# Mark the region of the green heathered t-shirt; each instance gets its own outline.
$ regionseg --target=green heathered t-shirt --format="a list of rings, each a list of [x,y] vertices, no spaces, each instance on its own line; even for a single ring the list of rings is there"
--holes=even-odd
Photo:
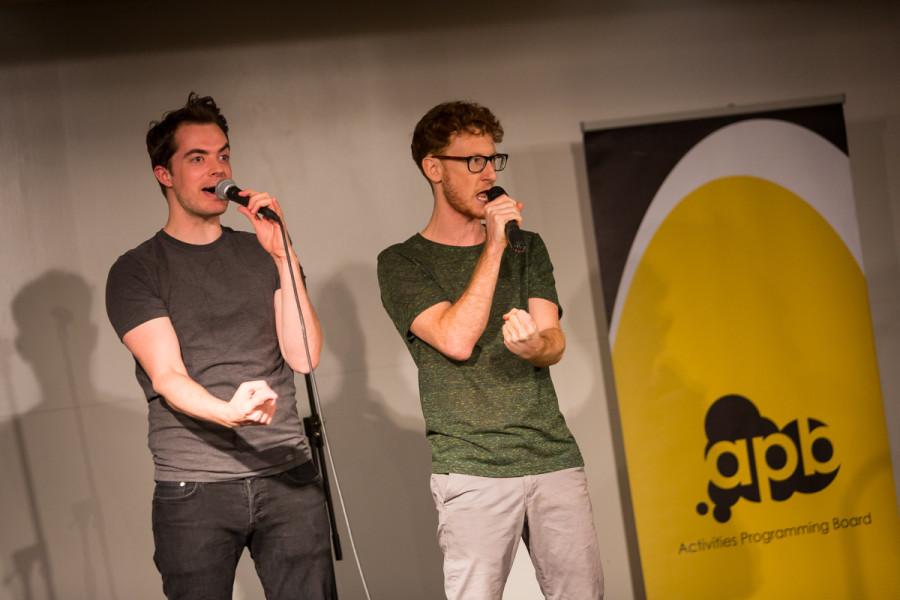
[[[378,258],[378,275],[383,305],[403,338],[418,368],[421,401],[426,425],[426,435],[432,450],[433,473],[456,473],[494,477],[513,477],[537,474],[583,465],[582,457],[558,407],[557,397],[547,368],[539,368],[509,352],[502,340],[503,315],[514,307],[527,310],[529,298],[543,298],[559,305],[550,259],[543,241],[537,234],[523,231],[527,245],[525,253],[504,252],[488,324],[468,360],[455,362],[409,332],[412,322],[422,311],[442,301],[455,302],[467,286],[483,246],[458,247],[434,243],[418,234],[383,251]]]

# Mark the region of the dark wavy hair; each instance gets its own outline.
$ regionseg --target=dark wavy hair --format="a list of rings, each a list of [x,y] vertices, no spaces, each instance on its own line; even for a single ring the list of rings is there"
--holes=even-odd
[[[152,121],[146,139],[147,150],[151,160],[152,167],[161,166],[169,167],[170,161],[176,150],[175,145],[175,134],[179,126],[184,123],[205,124],[217,124],[227,138],[228,134],[227,120],[222,114],[214,99],[209,96],[201,97],[194,92],[190,92],[187,101],[183,107],[164,113],[162,120],[158,121]],[[160,183],[160,188],[165,196],[165,187]]]
[[[476,135],[489,134],[495,143],[502,142],[504,131],[497,117],[487,108],[476,103],[467,101],[452,101],[436,105],[422,117],[415,127],[411,144],[412,157],[418,167],[422,172],[422,160],[430,154],[438,153],[449,145],[452,135],[464,132]]]

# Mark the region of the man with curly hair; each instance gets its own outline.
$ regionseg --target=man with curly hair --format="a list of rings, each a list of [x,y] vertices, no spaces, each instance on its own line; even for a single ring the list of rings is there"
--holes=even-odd
[[[544,596],[554,599],[601,599],[603,579],[582,457],[560,411],[548,368],[562,358],[566,342],[559,321],[561,314],[549,254],[539,235],[523,230],[525,252],[516,253],[507,248],[506,223],[522,221],[521,204],[505,194],[490,202],[487,194],[509,157],[495,151],[504,129],[490,110],[475,103],[458,101],[436,105],[416,125],[411,146],[414,161],[431,186],[434,212],[422,232],[386,249],[378,256],[378,275],[383,303],[418,367],[420,394],[432,456],[431,488],[439,519],[438,537],[444,556],[445,591],[450,600],[500,599],[520,538],[525,540]]]

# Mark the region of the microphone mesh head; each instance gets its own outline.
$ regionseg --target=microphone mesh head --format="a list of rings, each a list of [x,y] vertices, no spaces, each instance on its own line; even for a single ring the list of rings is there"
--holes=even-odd
[[[488,201],[491,201],[502,195],[506,194],[506,192],[501,186],[495,186],[487,190],[486,194]]]
[[[228,189],[236,185],[234,181],[230,179],[224,179],[219,181],[215,187],[215,195],[220,199],[224,200],[228,200],[229,198],[227,194],[228,193]]]

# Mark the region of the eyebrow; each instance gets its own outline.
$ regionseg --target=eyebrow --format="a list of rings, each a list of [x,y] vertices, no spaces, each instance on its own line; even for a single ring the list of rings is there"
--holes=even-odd
[[[185,158],[195,154],[206,155],[210,153],[203,149],[196,148],[186,151],[184,154]],[[216,153],[220,153],[226,150],[230,150],[230,143],[227,143],[221,147]]]

